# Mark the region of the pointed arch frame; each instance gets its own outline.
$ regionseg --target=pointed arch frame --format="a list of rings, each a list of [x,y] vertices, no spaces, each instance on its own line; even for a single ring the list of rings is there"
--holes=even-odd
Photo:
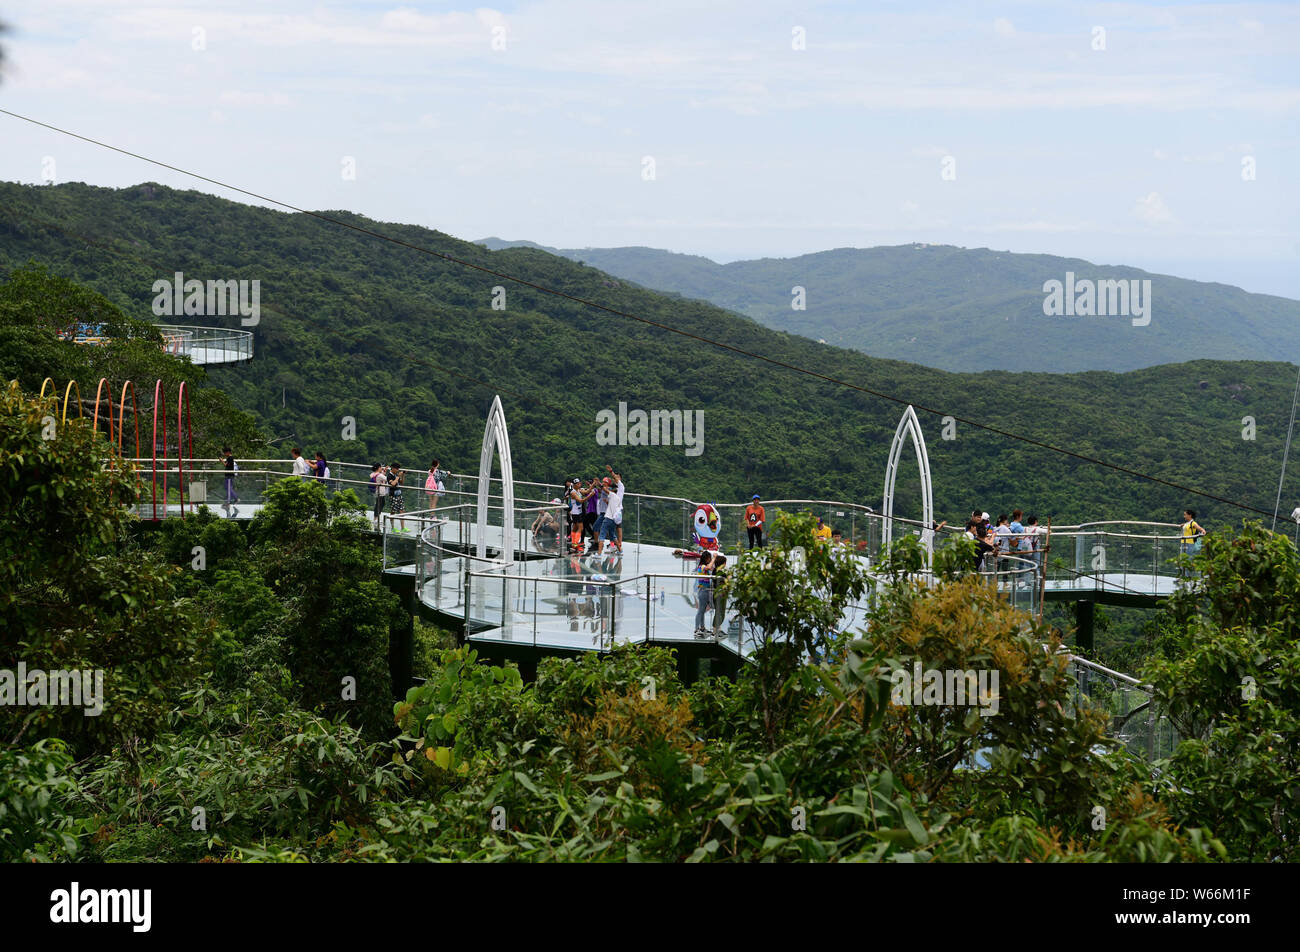
[[[895,487],[904,442],[910,437],[916,454],[921,476],[922,510],[923,529],[922,536],[928,559],[932,559],[934,536],[932,529],[933,523],[933,501],[931,472],[925,440],[914,407],[908,405],[898,425],[891,448],[886,471],[882,509],[884,527],[881,552],[886,551],[892,542]]]
[[[499,396],[494,397],[486,422],[480,460],[477,505],[477,558],[486,559],[487,545],[486,532],[489,519],[489,494],[493,455],[500,455],[503,489],[503,542],[500,561],[504,566],[514,562],[514,488],[509,438],[503,408]]]

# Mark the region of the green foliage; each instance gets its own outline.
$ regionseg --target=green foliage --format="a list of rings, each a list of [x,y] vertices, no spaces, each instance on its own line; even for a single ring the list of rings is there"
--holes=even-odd
[[[0,862],[18,862],[64,860],[76,856],[79,845],[77,836],[81,825],[67,812],[67,802],[78,788],[70,776],[73,759],[62,741],[51,739],[38,741],[26,747],[13,748],[0,746]]]
[[[402,731],[399,740],[414,745],[405,753],[408,761],[417,756],[434,770],[464,774],[480,746],[497,733],[499,726],[472,716],[510,708],[513,695],[522,692],[522,684],[517,667],[476,665],[477,652],[468,647],[442,651],[439,666],[424,684],[407,690],[405,700],[394,705],[393,718]],[[485,707],[477,705],[485,693],[500,703]]]
[[[402,789],[407,771],[386,761],[382,745],[366,744],[357,729],[298,710],[276,716],[251,707],[251,695],[223,698],[203,689],[186,694],[184,705],[171,717],[171,733],[145,753],[138,772],[123,772],[120,762],[109,761],[86,777],[82,806],[100,826],[94,838],[93,857],[103,862],[124,859],[193,860],[235,844],[251,844],[265,837],[290,836],[306,842],[329,833],[335,822],[358,823],[368,818],[374,801]]]
[[[1288,538],[1249,522],[1238,532],[1209,535],[1195,562],[1196,574],[1191,584],[1172,599],[1155,656],[1142,672],[1152,683],[1158,710],[1168,715],[1184,740],[1164,766],[1167,781],[1161,792],[1174,814],[1186,823],[1212,827],[1234,855],[1255,860],[1295,861],[1300,823],[1300,749],[1294,741],[1300,731],[1300,557]]]
[[[120,742],[131,748],[139,738],[150,736],[167,711],[174,686],[192,679],[207,635],[201,622],[177,590],[176,571],[130,543],[124,531],[130,517],[124,506],[136,498],[135,478],[102,438],[81,421],[51,427],[50,404],[27,397],[13,384],[0,391],[0,669],[15,670],[22,661],[28,670],[102,672],[103,712],[88,717],[89,702],[80,706],[3,706],[0,710],[0,738],[14,744],[24,737],[62,737],[84,754]]]
[[[1075,706],[1065,660],[1051,636],[976,577],[928,588],[905,583],[884,589],[863,638],[853,643],[841,673],[846,699],[863,697],[862,719],[872,715],[881,720],[881,733],[871,752],[916,791],[954,811],[964,807],[999,815],[1007,811],[1045,818],[1062,829],[1080,830],[1092,805],[1106,801],[1116,768],[1096,752],[1107,747],[1106,720],[1099,712]],[[921,671],[976,673],[976,683],[962,681],[962,699],[945,695],[940,703],[926,702],[923,693],[913,687],[918,663]],[[971,689],[988,690],[988,696],[970,697]],[[861,685],[860,694],[850,695],[847,689]],[[895,695],[905,703],[885,703]]]

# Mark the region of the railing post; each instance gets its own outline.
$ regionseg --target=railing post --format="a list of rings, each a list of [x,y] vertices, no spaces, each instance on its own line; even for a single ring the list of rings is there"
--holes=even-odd
[[[462,555],[462,561],[464,577],[463,588],[463,608],[465,624],[465,630],[464,641],[468,643],[470,632],[470,610],[471,588],[469,565],[468,558]]]

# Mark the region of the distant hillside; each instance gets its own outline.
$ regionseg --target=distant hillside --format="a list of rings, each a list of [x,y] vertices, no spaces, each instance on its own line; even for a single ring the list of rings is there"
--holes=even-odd
[[[1076,259],[921,244],[865,249],[839,249],[787,259],[766,259],[718,264],[706,258],[641,247],[569,249],[545,249],[650,288],[708,301],[772,327],[872,354],[954,371],[985,369],[1049,371],[1125,370],[1195,359],[1300,359],[1300,302],[1126,267],[1104,267]],[[1151,280],[1152,306],[1149,325],[1137,327],[1125,316],[1045,316],[1043,284],[1051,279],[1064,283],[1069,271],[1079,280]],[[534,244],[490,238],[480,242],[493,249]],[[792,287],[806,290],[806,310],[792,309]]]
[[[72,183],[55,186],[0,185],[0,275],[33,259],[100,292],[134,316],[149,317],[159,279],[259,280],[261,308],[254,360],[208,373],[285,451],[295,443],[333,459],[398,462],[418,472],[436,455],[452,470],[476,471],[485,412],[495,392],[505,401],[517,479],[553,480],[601,473],[607,461],[624,473],[633,492],[739,502],[755,491],[770,497],[841,499],[879,506],[888,447],[902,408],[896,404],[549,295],[310,218],[150,184],[115,190]],[[772,330],[713,305],[655,293],[538,249],[495,251],[431,230],[334,212],[347,221],[664,324],[916,402],[1271,510],[1296,371],[1290,364],[1198,361],[1122,374],[957,374],[870,356]],[[940,518],[958,520],[976,504],[994,512],[1019,506],[1060,522],[1115,517],[1172,520],[1189,501],[1184,494],[960,425],[955,440],[942,439],[939,417],[923,413]],[[628,408],[702,411],[705,423],[703,454],[689,456],[681,446],[607,446],[597,442],[598,412]],[[918,514],[914,462],[900,479],[901,514]],[[1300,465],[1290,467],[1284,512],[1300,501]],[[1239,519],[1238,511],[1204,503],[1204,522]],[[238,326],[238,318],[191,316],[175,322]],[[1242,416],[1255,417],[1259,438],[1242,440]],[[505,290],[506,310],[492,308],[498,285]],[[355,439],[345,439],[345,417],[355,420]]]

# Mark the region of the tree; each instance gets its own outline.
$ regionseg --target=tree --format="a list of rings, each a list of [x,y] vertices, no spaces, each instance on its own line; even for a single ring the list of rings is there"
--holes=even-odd
[[[759,675],[759,696],[764,718],[764,731],[772,745],[793,710],[784,693],[785,686],[807,657],[825,657],[838,641],[837,629],[848,605],[861,596],[867,584],[865,570],[847,547],[835,546],[816,538],[814,517],[806,513],[794,515],[778,511],[770,544],[763,549],[743,551],[726,584],[731,604],[760,635],[761,642],[755,654]]]
[[[1193,561],[1197,573],[1192,583],[1171,598],[1153,658],[1142,673],[1152,684],[1157,709],[1167,713],[1183,740],[1164,766],[1168,780],[1161,793],[1180,822],[1211,827],[1236,857],[1256,861],[1293,861],[1300,856],[1300,750],[1295,739],[1300,736],[1300,556],[1289,539],[1248,521],[1239,532],[1217,532],[1206,537],[1203,550]]]
[[[177,571],[131,544],[127,530],[133,517],[126,507],[137,501],[137,477],[101,436],[82,420],[57,424],[51,401],[34,399],[12,382],[0,392],[0,669],[16,671],[20,661],[29,672],[90,672],[102,675],[102,714],[87,716],[90,705],[0,706],[0,734],[8,744],[58,736],[77,746],[79,754],[120,743],[129,754],[140,740],[153,734],[169,709],[172,688],[192,677],[205,635],[204,626],[174,588]]]

